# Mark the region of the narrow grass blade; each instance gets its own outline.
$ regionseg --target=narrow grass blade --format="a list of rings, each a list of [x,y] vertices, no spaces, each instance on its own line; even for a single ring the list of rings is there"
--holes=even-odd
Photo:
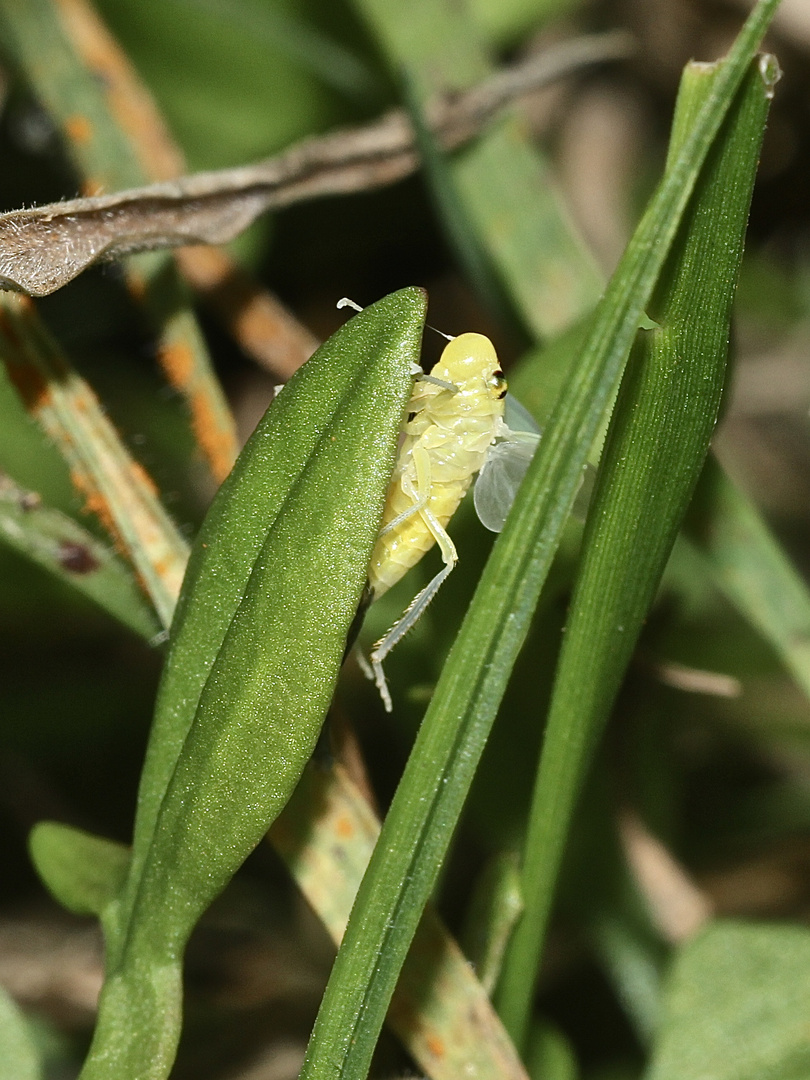
[[[139,87],[125,96],[117,92],[120,80],[120,61],[108,35],[87,36],[88,17],[83,0],[31,0],[24,4],[0,0],[0,25],[12,59],[64,135],[70,153],[89,193],[135,186],[152,178],[130,137],[144,115],[158,135],[145,156],[162,172],[174,164],[179,172],[183,161],[172,149],[146,91]],[[142,300],[150,318],[162,335],[157,353],[173,386],[186,398],[191,412],[194,433],[218,481],[225,478],[236,456],[236,441],[232,417],[212,368],[207,349],[169,254],[149,254],[133,257],[126,270],[131,291]],[[119,80],[105,91],[105,70],[114,68]]]
[[[773,647],[806,695],[810,696],[810,594],[806,585],[783,551],[754,504],[727,476],[713,457],[707,461],[699,487],[694,511],[687,520],[686,535],[708,565],[714,583]]]
[[[701,470],[717,417],[724,380],[730,317],[762,135],[778,69],[772,58],[760,58],[753,66],[710,155],[648,311],[661,328],[641,333],[620,391],[583,540],[583,554],[557,672],[524,848],[522,882],[525,910],[509,947],[497,998],[498,1008],[518,1047],[525,1043],[544,935],[563,847],[582,778],[623,676]],[[723,64],[687,67],[681,87],[670,155],[670,176],[695,118],[725,72]]]
[[[117,620],[148,641],[160,634],[161,627],[138,585],[131,570],[120,558],[67,515],[57,510],[44,506],[36,493],[22,490],[7,477],[0,473],[0,541],[27,557],[92,600]]]
[[[648,208],[597,311],[580,362],[554,412],[503,533],[499,537],[438,684],[361,888],[316,1021],[302,1074],[305,1080],[364,1079],[387,1006],[421,911],[432,888],[516,656],[522,642],[578,487],[585,459],[617,387],[626,356],[705,159],[778,3],[766,0],[754,9],[717,77],[710,94]]]
[[[139,464],[130,457],[89,385],[74,371],[38,317],[32,301],[14,294],[1,294],[0,299],[0,352],[10,377],[31,414],[56,443],[71,469],[73,483],[85,496],[87,509],[96,514],[130,559],[164,627],[169,627],[188,555],[188,546],[160,502],[153,483]]]

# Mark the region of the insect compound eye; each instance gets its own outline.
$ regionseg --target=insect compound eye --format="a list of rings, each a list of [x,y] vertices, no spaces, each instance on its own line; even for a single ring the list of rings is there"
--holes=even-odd
[[[507,382],[501,370],[496,369],[487,381],[489,388],[493,391],[494,395],[498,399],[502,399],[507,394]]]

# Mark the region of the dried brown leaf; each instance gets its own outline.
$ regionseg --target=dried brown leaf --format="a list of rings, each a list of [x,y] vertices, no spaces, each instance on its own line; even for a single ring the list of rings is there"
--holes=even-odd
[[[263,212],[315,197],[366,190],[391,183],[413,172],[419,165],[412,126],[405,112],[397,109],[373,125],[308,139],[280,155],[253,165],[195,175],[109,195],[78,199],[0,215],[0,286],[38,296],[47,295],[65,284],[92,263],[138,251],[196,244],[222,244],[233,238]],[[473,137],[493,114],[507,102],[584,66],[627,55],[631,44],[626,34],[614,33],[574,41],[508,69],[463,94],[436,102],[426,112],[431,127],[441,145],[450,150]]]

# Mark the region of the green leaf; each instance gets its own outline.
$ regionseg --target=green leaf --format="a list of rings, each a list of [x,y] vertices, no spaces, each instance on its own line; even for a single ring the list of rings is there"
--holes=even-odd
[[[320,349],[282,390],[244,449],[231,476],[217,495],[195,544],[172,630],[170,650],[142,781],[131,872],[120,906],[108,917],[108,970],[93,1047],[82,1075],[85,1080],[129,1076],[155,1080],[168,1074],[179,1034],[182,951],[196,920],[256,845],[289,798],[314,747],[337,678],[348,631],[365,584],[371,551],[378,531],[403,414],[412,386],[411,366],[418,356],[425,310],[424,292],[412,287],[386,298],[352,319]]]
[[[756,925],[719,921],[711,925],[681,951],[671,975],[665,1000],[665,1017],[646,1080],[800,1080],[810,1075],[810,1038],[807,1031],[810,1012],[810,932],[802,927]]]
[[[31,1037],[25,1018],[10,995],[0,987],[0,1080],[41,1080],[43,1072],[40,1056]]]
[[[618,398],[585,531],[582,558],[557,673],[524,848],[522,879],[525,910],[509,947],[497,999],[501,1015],[519,1047],[525,1039],[548,916],[567,832],[582,779],[620,684],[704,462],[718,413],[724,380],[730,317],[759,150],[775,77],[772,60],[756,60],[707,161],[671,255],[649,308],[660,329],[640,332]],[[668,176],[676,169],[686,139],[704,102],[710,101],[729,61],[716,65],[692,65],[685,70],[674,128]]]
[[[302,1074],[305,1080],[364,1079],[390,997],[422,908],[434,884],[515,659],[523,641],[578,488],[585,459],[615,394],[626,356],[706,156],[777,4],[768,0],[756,7],[741,33],[674,164],[662,181],[595,315],[588,340],[526,476],[506,526],[496,542],[465,619],[448,658],[362,884],[318,1016]]]
[[[61,580],[66,582],[92,600],[120,622],[148,640],[159,634],[161,627],[138,585],[132,571],[120,558],[67,515],[57,510],[43,506],[35,493],[24,491],[0,473],[0,541],[27,557]]]
[[[29,848],[32,860],[41,878],[56,899],[69,910],[82,915],[100,915],[119,893],[125,881],[130,861],[129,849],[120,844],[61,823],[47,821],[38,823],[30,833]]]

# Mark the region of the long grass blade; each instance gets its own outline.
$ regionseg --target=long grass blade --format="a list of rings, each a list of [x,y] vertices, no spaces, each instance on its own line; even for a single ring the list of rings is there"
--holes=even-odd
[[[501,1014],[519,1047],[525,1043],[542,946],[563,847],[582,778],[628,663],[701,470],[717,418],[724,381],[731,308],[740,263],[752,188],[768,107],[778,73],[773,59],[759,58],[739,94],[704,171],[649,311],[660,327],[643,333],[633,352],[615,410],[583,542],[583,556],[564,639],[533,798],[521,872],[525,910],[509,948],[497,999]],[[723,74],[723,66],[693,65],[684,75],[670,154],[673,170],[690,122]]]

